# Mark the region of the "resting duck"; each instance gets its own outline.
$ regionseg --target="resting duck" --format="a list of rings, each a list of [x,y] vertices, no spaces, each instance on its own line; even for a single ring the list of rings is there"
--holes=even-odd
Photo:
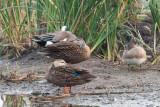
[[[137,45],[135,41],[132,40],[128,43],[127,48],[124,52],[122,58],[123,56],[124,61],[128,64],[128,69],[129,71],[129,66],[132,65],[139,65],[141,68],[141,64],[145,62],[147,59],[146,50],[145,52],[144,48],[138,45]]]
[[[76,39],[76,36],[70,32],[68,28],[65,26],[64,25],[61,29],[61,31],[56,31],[52,33],[50,33],[39,35],[34,35],[32,39],[31,40],[36,42],[38,44],[43,47],[45,47],[46,44],[50,42],[54,42],[55,44],[55,42],[64,41],[72,41]]]
[[[77,39],[71,42],[67,41],[63,41],[56,43],[51,42],[47,43],[44,49],[40,52],[38,53],[41,54],[48,56],[52,58],[58,59],[62,59],[66,61],[65,62],[72,64],[80,63],[81,62],[86,60],[90,58],[91,54],[91,52],[90,48],[86,45],[85,41],[81,38],[77,38]]]
[[[56,60],[52,63],[50,69],[49,67],[49,71],[47,77],[48,82],[50,82],[60,87],[64,87],[64,94],[66,94],[67,87],[70,87],[69,92],[70,93],[72,93],[72,86],[84,84],[89,82],[96,78],[97,77],[90,73],[92,72],[87,69],[81,68],[80,68],[69,65],[67,65],[67,64],[64,60],[60,59],[59,59],[57,60]]]

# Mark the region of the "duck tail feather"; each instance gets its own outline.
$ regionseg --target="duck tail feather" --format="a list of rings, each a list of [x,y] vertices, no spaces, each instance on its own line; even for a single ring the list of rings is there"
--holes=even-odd
[[[96,78],[98,78],[92,74],[82,74],[84,75],[80,75],[79,78],[80,79],[87,81],[91,81]]]

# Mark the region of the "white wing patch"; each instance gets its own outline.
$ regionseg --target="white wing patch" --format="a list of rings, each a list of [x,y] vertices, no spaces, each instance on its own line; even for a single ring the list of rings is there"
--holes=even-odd
[[[66,39],[60,40],[63,41],[67,41],[68,38],[64,38]]]
[[[47,41],[46,45],[44,46],[52,45],[54,43],[50,41]]]

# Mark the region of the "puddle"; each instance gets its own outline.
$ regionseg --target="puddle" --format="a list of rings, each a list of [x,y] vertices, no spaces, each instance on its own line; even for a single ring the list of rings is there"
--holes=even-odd
[[[100,107],[98,106],[93,106],[79,105],[67,104],[63,103],[60,101],[46,101],[48,100],[42,101],[38,101],[41,99],[37,100],[38,99],[34,100],[30,97],[27,95],[0,95],[0,107]]]
[[[86,101],[79,101],[81,102],[80,104],[77,98],[72,99],[72,101],[70,100],[70,102],[63,101],[64,99],[65,98],[53,99],[49,99],[49,97],[41,96],[21,95],[0,95],[0,107],[141,107],[159,107],[160,103],[159,104],[160,99],[154,99],[154,96],[155,92],[150,100],[154,100],[155,101],[151,101],[144,99],[140,98],[141,97],[139,96],[135,97],[135,95],[132,95],[132,99],[130,99],[130,101],[127,97],[129,96],[127,94],[125,97],[127,100],[123,99],[124,98],[120,99],[119,100],[118,96],[114,97],[115,98],[109,101],[111,102],[108,102],[109,98],[104,98],[106,103],[104,104],[101,103],[101,105],[99,102],[103,101],[103,99],[99,99],[100,101],[95,101],[93,102],[89,101],[88,105]],[[96,100],[96,96],[91,96],[95,98],[93,99]],[[67,97],[67,99],[69,99],[72,97]],[[136,98],[139,98],[139,99],[136,100]],[[75,103],[77,103],[78,104],[73,104]],[[106,96],[105,94],[104,96]],[[143,94],[142,96],[144,96]],[[71,102],[72,104],[70,104]]]

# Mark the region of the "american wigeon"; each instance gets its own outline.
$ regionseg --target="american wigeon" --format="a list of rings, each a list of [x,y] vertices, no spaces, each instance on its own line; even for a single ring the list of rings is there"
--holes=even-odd
[[[64,25],[61,29],[61,31],[56,31],[52,33],[50,33],[39,35],[33,35],[33,38],[30,39],[35,42],[41,46],[44,47],[48,44],[47,43],[53,42],[54,43],[61,41],[72,41],[76,39],[76,36],[69,31],[68,32],[68,28],[65,26]]]

